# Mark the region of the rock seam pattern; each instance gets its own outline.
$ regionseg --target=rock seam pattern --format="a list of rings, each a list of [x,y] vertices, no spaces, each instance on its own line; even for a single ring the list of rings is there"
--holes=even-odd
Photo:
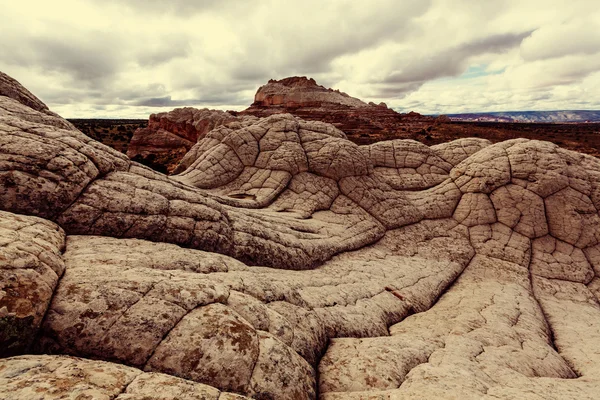
[[[179,174],[168,178],[81,134],[12,79],[0,73],[0,346],[0,398],[60,398],[68,393],[110,398],[297,399],[513,398],[534,399],[596,398],[600,361],[600,214],[600,162],[595,158],[565,150],[544,141],[514,140],[493,145],[482,139],[464,139],[431,147],[403,139],[357,147],[332,125],[281,114],[265,118],[245,117],[214,128],[192,147]]]

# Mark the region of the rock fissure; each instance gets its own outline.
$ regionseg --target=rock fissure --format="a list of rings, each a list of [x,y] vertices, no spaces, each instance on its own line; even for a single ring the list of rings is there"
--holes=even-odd
[[[26,399],[28,385],[46,394],[60,383],[92,397],[127,398],[157,393],[157,387],[168,387],[172,397],[192,396],[225,400],[237,393],[248,397],[335,400],[379,396],[410,398],[550,397],[594,399],[600,368],[600,315],[596,249],[600,224],[596,191],[600,162],[545,142],[520,139],[496,144],[480,139],[463,139],[430,147],[406,139],[359,146],[334,126],[282,113],[308,92],[317,101],[298,108],[320,107],[334,98],[340,113],[355,109],[358,120],[384,130],[390,126],[365,117],[370,113],[392,117],[393,112],[326,89],[307,79],[275,80],[261,89],[251,110],[240,114],[184,109],[151,117],[153,127],[132,141],[132,152],[167,163],[177,174],[167,178],[82,135],[14,81],[0,77],[0,101],[0,343],[18,343],[11,355],[27,351],[32,342],[37,351],[57,354],[0,358],[0,397],[9,390]],[[151,149],[153,139],[173,138],[166,155]],[[64,378],[61,371],[93,371]],[[114,362],[81,359],[72,356],[96,358]],[[146,372],[125,365],[143,366]]]

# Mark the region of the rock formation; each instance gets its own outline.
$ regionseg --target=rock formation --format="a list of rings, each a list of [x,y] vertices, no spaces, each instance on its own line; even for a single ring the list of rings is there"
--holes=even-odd
[[[263,117],[278,113],[290,113],[303,119],[320,121],[330,123],[345,133],[354,141],[360,141],[361,137],[375,137],[381,140],[401,134],[407,135],[421,130],[434,123],[435,118],[422,116],[418,113],[400,114],[389,108],[384,104],[366,103],[337,90],[329,89],[317,84],[314,79],[303,77],[291,77],[280,80],[271,80],[265,85],[260,87],[256,93],[254,104],[239,114]]]
[[[385,139],[387,137],[411,137],[419,133],[436,121],[436,118],[422,116],[417,113],[400,114],[381,103],[377,105],[373,103],[368,104],[345,93],[318,85],[312,78],[300,77],[290,77],[278,81],[272,80],[257,90],[254,103],[247,109],[238,113],[204,109],[200,110],[188,107],[151,115],[149,119],[148,127],[136,130],[129,145],[127,154],[132,160],[141,162],[161,172],[176,173],[182,172],[187,161],[183,165],[178,165],[186,153],[211,130],[228,123],[243,120],[246,116],[267,117],[272,115],[289,113],[308,121],[327,122],[342,130],[349,138],[358,143]]]
[[[319,107],[329,105],[335,105],[356,108],[370,106],[359,99],[351,97],[347,94],[336,90],[329,89],[317,84],[315,80],[311,78],[301,77],[290,77],[279,80],[271,80],[265,85],[260,87],[255,96],[255,100],[251,107],[275,107],[288,108]]]
[[[138,130],[131,141],[128,156],[160,172],[172,174],[182,172],[188,164],[187,160],[179,164],[193,145],[213,128],[251,116],[261,117],[289,113],[307,121],[317,121],[330,123],[344,132],[349,140],[361,145],[370,144],[383,140],[412,139],[432,146],[460,138],[480,137],[496,142],[525,137],[536,140],[547,140],[569,149],[600,157],[600,141],[597,134],[600,124],[552,124],[466,123],[452,122],[447,116],[431,117],[412,112],[400,114],[383,104],[365,103],[344,93],[318,85],[314,80],[304,77],[290,77],[278,81],[272,80],[257,90],[254,103],[247,109],[241,112],[186,108],[150,116],[149,126]],[[92,135],[92,137],[118,149],[123,149],[123,143]],[[85,125],[81,124],[80,129],[87,133]]]
[[[359,147],[332,125],[280,113],[266,118],[246,117],[214,129],[196,143],[181,163],[182,172],[168,178],[91,139],[39,105],[40,101],[10,78],[1,79],[0,90],[0,357],[0,397],[14,399],[75,397],[129,399],[317,399],[595,399],[600,383],[600,160],[544,142],[521,139],[492,144],[482,139],[465,139],[430,147],[411,140],[394,140]]]
[[[164,112],[150,115],[147,128],[136,129],[128,147],[127,154],[131,159],[142,162],[157,169],[163,169],[170,172],[174,169],[178,162],[197,141],[202,138],[211,130],[218,126],[237,119],[232,115],[224,111],[186,107],[175,109],[169,112]]]

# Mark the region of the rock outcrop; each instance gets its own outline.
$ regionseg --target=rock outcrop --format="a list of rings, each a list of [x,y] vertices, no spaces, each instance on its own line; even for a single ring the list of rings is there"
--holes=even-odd
[[[360,100],[340,91],[329,89],[317,84],[315,80],[311,78],[301,77],[290,77],[279,80],[271,80],[265,85],[260,87],[255,96],[255,100],[251,107],[275,107],[288,108],[319,107],[329,105],[337,105],[355,108],[370,106]]]
[[[162,113],[150,116],[150,127],[140,129],[132,139],[129,157],[163,173],[180,173],[190,164],[186,161],[180,164],[188,150],[211,129],[232,122],[240,121],[249,116],[265,117],[277,114],[289,113],[306,121],[317,121],[330,123],[344,132],[349,140],[360,145],[372,144],[382,140],[413,139],[429,146],[441,144],[460,138],[480,137],[496,142],[525,137],[535,140],[547,140],[569,149],[600,157],[600,141],[597,134],[600,124],[554,124],[468,123],[454,122],[445,116],[431,117],[412,112],[400,114],[389,108],[384,104],[365,103],[344,93],[318,85],[314,80],[304,77],[290,77],[278,81],[272,80],[257,91],[254,104],[242,112],[229,111],[201,110],[190,108],[176,109],[168,113]],[[90,136],[121,151],[129,146],[122,137],[107,136],[93,132]],[[85,133],[90,129],[85,123],[74,120]]]
[[[132,159],[153,167],[155,169],[170,172],[174,169],[178,162],[197,141],[202,138],[211,130],[228,122],[236,120],[235,116],[223,111],[186,107],[175,109],[169,112],[164,112],[150,115],[147,128],[136,129],[128,147],[127,155]]]
[[[265,118],[247,117],[213,129],[190,150],[180,173],[168,178],[90,139],[55,117],[21,102],[29,93],[10,80],[13,95],[0,97],[0,350],[0,396],[13,399],[77,397],[129,399],[200,398],[220,400],[241,398],[274,399],[452,399],[595,399],[600,382],[600,160],[544,142],[521,139],[494,144],[482,139],[465,139],[430,147],[411,140],[393,140],[360,147],[333,125],[279,113]]]
[[[247,109],[241,112],[187,108],[177,108],[172,111],[150,115],[148,127],[136,130],[129,145],[127,154],[131,159],[142,163],[164,173],[180,173],[190,163],[186,160],[179,164],[189,150],[210,131],[231,122],[239,122],[248,116],[261,117],[288,113],[308,121],[316,121],[329,123],[341,130],[353,141],[359,143],[369,143],[389,137],[413,137],[435,122],[435,118],[422,116],[417,113],[399,114],[382,103],[378,105],[364,102],[338,90],[328,89],[316,83],[313,78],[299,77],[292,77],[279,80],[271,80],[257,90],[254,103]]]
[[[345,133],[355,142],[361,142],[361,139],[370,138],[369,142],[375,138],[379,140],[402,135],[407,138],[410,134],[420,131],[434,123],[435,118],[422,116],[417,113],[400,114],[387,107],[385,103],[366,103],[338,90],[328,89],[316,83],[314,79],[303,77],[292,77],[279,80],[271,80],[265,85],[260,87],[256,93],[254,104],[239,114],[263,117],[278,113],[290,113],[305,120],[312,120],[330,123]]]

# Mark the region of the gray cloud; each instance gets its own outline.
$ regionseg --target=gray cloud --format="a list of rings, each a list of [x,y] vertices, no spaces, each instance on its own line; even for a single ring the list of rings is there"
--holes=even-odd
[[[556,7],[556,13],[530,12],[547,6],[542,1],[518,2],[507,0],[474,3],[470,0],[406,0],[372,0],[369,4],[348,0],[288,2],[276,0],[245,1],[143,0],[62,0],[64,7],[48,7],[46,2],[11,2],[0,15],[0,69],[18,78],[52,108],[66,116],[95,115],[141,115],[150,109],[186,106],[234,107],[243,108],[251,103],[256,89],[269,79],[297,75],[309,75],[320,83],[375,102],[383,100],[392,107],[422,111],[466,107],[463,103],[482,109],[488,107],[523,107],[564,104],[597,104],[600,97],[600,37],[591,23],[599,17],[596,7],[577,1]],[[474,67],[481,69],[482,73],[463,77],[464,71]],[[486,67],[497,72],[495,76],[481,76]]]
[[[202,103],[201,101],[195,100],[172,100],[172,96],[164,96],[166,97],[153,98],[145,99],[136,101],[131,104],[135,106],[160,107],[174,107],[189,106]]]
[[[394,82],[386,81],[382,83],[375,83],[372,85],[375,89],[377,97],[386,98],[404,98],[406,94],[414,91],[418,89],[423,85],[424,81],[410,82]]]
[[[412,21],[428,11],[432,4],[432,0],[406,0],[400,3],[392,0],[372,0],[368,7],[357,7],[355,2],[323,3],[330,6],[316,14],[311,14],[307,24],[297,22],[297,16],[290,15],[278,20],[271,21],[267,28],[275,30],[283,39],[271,44],[276,46],[261,49],[263,53],[277,52],[281,57],[276,57],[275,66],[281,76],[313,74],[331,72],[330,63],[336,58],[376,46],[386,41],[405,40],[418,33],[420,28]],[[331,18],[319,18],[321,12],[330,14]],[[247,55],[256,56],[254,52]],[[314,18],[311,24],[310,18]]]
[[[531,35],[534,31],[525,31],[527,32],[498,34],[489,36],[482,39],[478,39],[460,46],[456,50],[456,52],[468,55],[475,55],[485,53],[495,53],[502,52],[508,49],[516,47],[521,44],[523,40]]]
[[[88,40],[92,38],[74,38],[67,40],[58,37],[36,36],[16,38],[12,41],[0,41],[0,51],[3,55],[3,62],[23,67],[36,68],[46,73],[60,73],[68,75],[74,82],[92,87],[97,87],[116,74],[120,67],[119,52],[110,45],[110,41],[102,34],[98,34],[95,40]]]
[[[407,65],[391,73],[382,83],[402,84],[413,83],[423,83],[437,78],[460,75],[465,71],[469,58],[486,53],[498,53],[519,46],[523,40],[531,34],[531,32],[521,32],[523,33],[500,34],[478,39],[427,57],[413,60]],[[415,85],[406,85],[407,90],[415,90]]]
[[[216,87],[198,87],[190,91],[193,97],[188,99],[174,100],[171,95],[157,97],[143,98],[125,102],[124,104],[136,106],[155,107],[178,107],[204,105],[249,105],[248,99],[244,96],[240,96],[240,90],[236,90],[236,86],[219,88],[217,84]],[[250,87],[254,90],[254,84]]]
[[[154,67],[168,62],[177,58],[182,58],[189,55],[191,46],[188,37],[182,38],[174,38],[171,40],[162,42],[157,45],[156,44],[140,53],[136,58],[137,63],[142,67]]]
[[[263,82],[266,78],[270,78],[273,74],[273,70],[267,65],[263,65],[259,63],[251,64],[241,63],[243,64],[237,64],[230,67],[229,72],[231,79],[235,81],[248,82]]]
[[[118,87],[104,93],[106,97],[114,99],[119,99],[123,101],[130,101],[139,100],[140,98],[163,97],[167,95],[167,90],[164,84],[160,83],[151,83],[151,84],[128,86],[120,88]]]
[[[385,78],[377,80],[371,80],[370,83],[374,89],[375,96],[386,99],[393,98],[403,99],[408,93],[418,90],[424,83],[440,78],[458,76],[465,72],[468,66],[469,59],[475,56],[488,53],[500,53],[519,46],[523,40],[531,35],[531,31],[525,32],[493,35],[483,38],[477,38],[471,41],[426,57],[410,59],[408,63],[389,73]]]
[[[521,56],[528,61],[545,60],[578,54],[583,55],[592,55],[600,52],[600,24],[597,17],[595,19],[593,15],[583,15],[580,19],[576,20],[564,21],[560,24],[551,27],[545,26],[535,30],[532,35],[525,40],[521,49]]]
[[[47,38],[36,38],[31,41],[31,48],[38,58],[33,60],[48,71],[53,71],[64,72],[71,75],[75,80],[79,81],[88,82],[94,85],[98,85],[115,74],[119,68],[119,61],[118,56],[113,49],[99,42],[74,43]]]
[[[246,8],[242,5],[234,0],[171,0],[167,1],[161,0],[87,0],[100,5],[111,3],[120,6],[125,6],[136,12],[147,14],[173,14],[179,17],[188,18],[202,12],[218,10],[230,7]]]

